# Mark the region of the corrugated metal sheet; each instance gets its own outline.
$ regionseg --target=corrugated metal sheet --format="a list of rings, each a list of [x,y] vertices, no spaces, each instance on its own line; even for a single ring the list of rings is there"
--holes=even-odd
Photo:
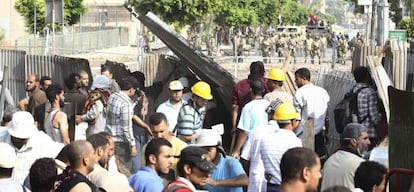
[[[89,61],[85,59],[64,57],[60,56],[50,56],[28,55],[23,51],[8,50],[4,50],[0,49],[0,66],[2,70],[5,65],[9,65],[9,78],[6,84],[10,91],[16,103],[22,98],[26,97],[25,84],[26,76],[29,74],[37,74],[40,76],[46,75],[52,77],[52,81],[55,83],[58,83],[64,86],[64,78],[68,76],[71,73],[77,73],[81,70],[85,71],[89,74],[90,82],[92,82],[92,76],[91,71],[89,65]]]
[[[364,46],[356,48],[352,55],[352,72],[356,67],[361,66],[366,66],[368,65],[366,57],[370,55],[375,55],[379,56],[382,49],[382,47],[378,46]]]
[[[410,92],[402,91],[394,88],[390,86],[388,89],[390,101],[390,110],[389,133],[389,169],[398,168],[414,169],[414,139],[413,141],[414,133],[414,128],[413,130],[414,122],[413,114],[414,112],[414,93]],[[409,191],[410,185],[412,180],[411,176],[407,177],[408,176],[403,174],[401,177],[401,186],[400,191]]]
[[[9,50],[0,49],[0,70],[3,70],[4,66],[9,66],[8,81],[5,81],[6,86],[10,91],[16,103],[17,103],[19,99],[24,97],[25,93],[25,89],[24,85],[25,79],[25,75],[24,73],[25,69],[24,65],[25,61],[24,58],[27,52],[23,51]]]
[[[353,75],[349,72],[340,71],[328,68],[320,68],[317,79],[315,82],[315,84],[322,87],[327,91],[330,96],[330,102],[328,108],[328,115],[330,119],[329,129],[329,133],[330,143],[328,143],[328,153],[331,154],[335,151],[338,145],[339,139],[339,135],[336,131],[333,111],[337,103],[341,101],[346,93],[352,88],[355,82]]]
[[[26,55],[25,60],[25,74],[38,74],[40,77],[46,75],[52,78],[53,83],[57,83],[64,86],[64,80],[69,74],[73,73],[77,73],[82,70],[86,71],[89,75],[90,82],[92,82],[92,74],[89,65],[89,61],[85,59],[77,58],[72,58],[60,56],[48,56],[30,55]]]

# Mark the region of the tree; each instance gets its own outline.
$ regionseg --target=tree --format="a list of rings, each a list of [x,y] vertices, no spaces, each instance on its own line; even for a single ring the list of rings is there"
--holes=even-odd
[[[257,17],[256,11],[257,7],[256,6],[255,1],[243,0],[234,0],[230,1],[224,1],[221,8],[218,9],[216,15],[216,23],[221,26],[241,27],[244,26],[255,26],[259,24],[258,15]]]
[[[326,10],[328,14],[333,15],[336,19],[336,23],[340,25],[346,24],[345,17],[345,15],[349,7],[350,3],[346,1],[342,0],[329,0],[331,1],[327,1],[326,6],[327,4],[327,8]]]
[[[145,14],[150,11],[159,16],[160,18],[168,23],[171,23],[178,27],[182,27],[186,25],[191,25],[198,24],[205,20],[207,16],[212,14],[217,9],[222,6],[223,1],[219,0],[206,0],[208,1],[200,0],[156,0],[158,1],[150,0],[139,0],[137,1],[133,1],[132,5],[135,7],[139,14]]]
[[[34,24],[36,23],[36,33],[41,30],[47,25],[45,22],[45,0],[16,0],[15,5],[15,9],[24,17],[25,25],[28,29],[26,30],[30,33],[33,33]],[[63,0],[64,18],[64,23],[70,25],[76,24],[80,20],[80,15],[86,13],[87,8],[82,4],[83,0]],[[35,22],[35,17],[37,18]],[[36,17],[35,15],[36,11]]]
[[[398,25],[398,28],[407,30],[407,37],[412,38],[414,38],[414,29],[413,22],[411,22],[411,20],[407,18],[408,19],[402,19]]]
[[[156,1],[152,0],[137,0],[139,1],[134,1],[133,6],[137,9],[139,14],[146,14],[146,12],[150,11],[157,15],[162,19],[168,23],[172,23],[180,26],[197,24],[207,20],[207,16],[213,17],[216,23],[221,26],[241,27],[244,26],[258,26],[259,24],[272,25],[276,25],[279,14],[282,14],[285,23],[292,24],[294,23],[299,24],[305,23],[309,12],[306,8],[295,0],[205,0],[160,0]]]
[[[302,25],[307,23],[308,17],[310,13],[310,10],[305,7],[304,5],[300,4],[295,1],[291,0],[285,0],[282,7],[281,8],[281,12],[283,21],[285,24],[294,25]]]

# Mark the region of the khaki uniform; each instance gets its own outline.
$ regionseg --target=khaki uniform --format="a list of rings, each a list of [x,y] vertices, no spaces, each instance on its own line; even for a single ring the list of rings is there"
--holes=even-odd
[[[264,61],[266,63],[270,63],[270,59],[268,57],[272,56],[271,55],[271,51],[272,39],[268,37],[265,37],[262,43],[261,47],[263,55],[264,58],[265,56]]]
[[[311,54],[312,47],[313,41],[313,39],[311,38],[307,38],[304,43],[305,45],[304,44],[305,48],[305,63],[307,63],[307,59]]]
[[[342,38],[338,41],[337,50],[338,62],[340,62],[345,63],[346,49],[346,40]]]
[[[217,49],[216,46],[216,41],[214,37],[212,36],[208,38],[206,43],[207,51],[209,56],[215,55]]]
[[[320,39],[316,39],[312,42],[311,57],[311,63],[314,64],[314,57],[317,56],[318,58],[319,65],[321,63],[320,58],[320,51],[321,43]]]

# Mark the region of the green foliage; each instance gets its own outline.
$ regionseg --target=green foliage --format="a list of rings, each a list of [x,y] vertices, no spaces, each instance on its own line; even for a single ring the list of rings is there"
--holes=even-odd
[[[243,26],[257,26],[259,23],[259,19],[257,14],[256,13],[256,8],[257,10],[256,4],[252,1],[246,0],[248,1],[238,0],[235,0],[231,1],[223,1],[223,6],[217,10],[216,15],[216,21],[219,25],[226,26],[240,27]]]
[[[132,3],[137,10],[139,14],[145,14],[150,11],[158,15],[165,21],[169,23],[175,23],[181,27],[187,25],[187,24],[192,25],[200,23],[204,20],[206,16],[212,13],[220,7],[222,3],[220,0],[207,0],[209,1],[201,0],[156,0],[158,1],[150,0],[139,0]]]
[[[304,5],[300,4],[295,1],[291,0],[286,0],[283,5],[281,9],[282,18],[284,24],[293,25],[299,25],[306,24],[309,16],[310,12]]]
[[[149,10],[160,17],[160,18],[168,23],[173,23],[180,26],[191,25],[206,21],[206,17],[210,16],[214,18],[215,23],[221,26],[237,27],[248,26],[257,26],[262,24],[269,25],[276,25],[279,14],[281,14],[285,24],[302,24],[306,23],[309,12],[306,8],[295,0],[156,0],[138,0],[133,2],[133,6],[137,9],[139,14],[146,14]]]
[[[34,24],[36,23],[36,32],[40,31],[47,25],[45,22],[45,14],[46,10],[45,5],[45,0],[16,0],[14,5],[16,10],[24,17],[25,25],[29,33],[33,33]],[[80,15],[85,13],[88,9],[82,4],[83,0],[63,0],[64,16],[64,20],[65,24],[72,25],[78,23],[80,18]],[[35,8],[36,10],[36,22],[35,21]]]
[[[333,15],[329,14],[317,13],[316,14],[319,19],[319,20],[323,20],[328,22],[331,23],[338,23],[337,17]]]
[[[414,38],[414,27],[412,21],[411,23],[411,19],[405,18],[407,19],[402,19],[398,25],[399,30],[400,29],[404,29],[407,30],[407,37],[410,38]]]
[[[340,25],[346,24],[345,15],[347,11],[350,4],[351,3],[343,0],[331,0],[326,2],[326,12],[331,15],[334,18],[334,22],[336,17],[336,23]],[[330,19],[332,19],[331,17]],[[328,17],[329,19],[329,16]]]

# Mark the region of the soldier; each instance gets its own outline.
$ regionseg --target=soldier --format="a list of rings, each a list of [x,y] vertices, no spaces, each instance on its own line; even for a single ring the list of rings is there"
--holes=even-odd
[[[312,37],[309,35],[308,34],[304,42],[305,46],[304,44],[305,48],[305,63],[307,63],[307,58],[310,57],[311,53],[311,52],[313,41]]]
[[[345,36],[342,35],[339,39],[337,47],[336,46],[338,58],[338,62],[341,63],[345,64],[346,48],[346,41]]]
[[[319,65],[320,63],[321,65],[320,54],[320,47],[321,43],[319,38],[316,34],[315,39],[312,43],[311,54],[311,63],[314,64],[314,57],[317,56],[318,58]]]
[[[263,60],[264,63],[269,63],[271,62],[270,58],[271,54],[271,48],[272,40],[268,34],[267,33],[264,37],[264,38],[261,45],[262,55],[264,59]]]
[[[189,27],[186,32],[187,34],[187,41],[191,42],[193,34],[192,33],[191,27]]]
[[[245,50],[244,51],[245,44],[246,46],[246,41],[244,37],[243,38],[243,34],[239,33],[241,34],[237,35],[236,42],[237,40],[237,50],[238,62],[243,62],[243,58],[242,57]]]
[[[283,57],[284,43],[283,39],[281,36],[277,38],[275,42],[276,52],[279,58]],[[283,62],[282,61],[282,59],[279,59],[279,63]]]
[[[143,39],[144,37],[144,51],[145,53],[149,53],[151,50],[150,46],[150,42],[151,42],[153,37],[152,36],[151,32],[146,28],[144,28]]]
[[[216,42],[214,34],[211,35],[211,36],[206,39],[206,46],[208,54],[208,56],[212,56],[216,54],[216,50],[217,50],[216,46]]]
[[[290,56],[292,56],[294,60],[294,63],[296,63],[296,59],[295,56],[296,52],[296,48],[297,44],[295,35],[293,34],[291,34],[289,39],[287,43],[288,43],[288,49],[290,53]]]

